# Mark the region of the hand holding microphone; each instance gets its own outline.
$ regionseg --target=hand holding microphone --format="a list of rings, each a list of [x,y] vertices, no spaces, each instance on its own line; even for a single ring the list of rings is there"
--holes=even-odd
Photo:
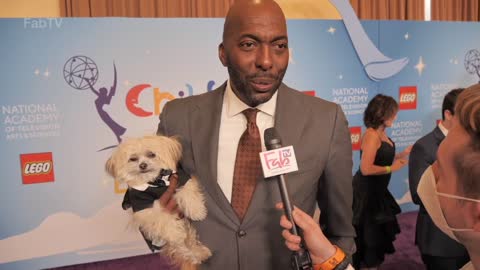
[[[270,151],[260,153],[260,157],[265,178],[269,177],[277,179],[286,216],[292,225],[294,223],[292,212],[293,208],[290,199],[283,174],[298,170],[292,145],[291,146],[282,148],[282,145],[280,137],[274,128],[265,129],[264,138],[266,149]],[[294,270],[312,270],[312,262],[308,251],[304,247],[303,243],[300,243],[299,248],[292,255],[292,266]],[[290,228],[293,235],[300,236],[299,229],[294,225]]]
[[[281,217],[280,224],[285,230],[281,233],[286,241],[286,246],[291,250],[295,251],[301,249],[302,240],[304,241],[307,248],[311,255],[312,263],[317,264],[324,262],[330,258],[335,254],[336,250],[335,246],[331,243],[323,233],[318,223],[310,216],[300,209],[295,207],[293,211],[293,215],[295,222],[302,230],[303,237],[294,235],[289,231],[293,225],[284,215]],[[276,203],[276,209],[283,209],[282,203]]]

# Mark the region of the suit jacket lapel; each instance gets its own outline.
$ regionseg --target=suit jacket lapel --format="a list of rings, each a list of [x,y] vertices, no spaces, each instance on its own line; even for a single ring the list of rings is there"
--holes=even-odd
[[[198,101],[190,119],[190,130],[192,141],[192,147],[194,156],[196,172],[205,189],[216,202],[216,203],[231,220],[238,224],[239,221],[231,206],[217,182],[217,168],[218,146],[220,122],[221,117],[223,100],[226,83],[208,94],[214,95],[214,98],[206,98]]]
[[[306,123],[306,113],[308,109],[296,95],[300,94],[295,90],[288,88],[286,85],[282,84],[279,89],[275,115],[275,128],[281,137],[283,146],[295,145],[299,140],[302,134],[302,132]]]
[[[275,127],[282,140],[282,146],[288,146],[296,144],[300,138],[306,121],[304,115],[307,109],[298,98],[296,91],[287,87],[287,86],[282,83],[278,90],[278,94],[275,115],[274,127]],[[261,177],[252,198],[252,200],[243,222],[247,227],[249,220],[250,222],[253,218],[264,206],[265,199],[262,194],[271,194],[273,190],[278,188],[276,180],[272,180],[274,183]],[[273,209],[274,205],[271,206]]]

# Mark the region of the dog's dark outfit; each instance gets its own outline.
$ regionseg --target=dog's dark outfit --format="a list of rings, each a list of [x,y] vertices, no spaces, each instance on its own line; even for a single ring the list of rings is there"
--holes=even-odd
[[[176,173],[171,170],[162,169],[157,177],[152,181],[148,182],[148,186],[145,190],[141,190],[129,187],[124,196],[122,207],[125,211],[131,207],[134,212],[136,212],[152,207],[155,200],[159,199],[161,195],[165,192],[170,184],[170,176]],[[178,177],[178,183],[177,187],[183,186],[191,178],[186,173],[181,170],[177,171]],[[147,238],[140,228],[142,235],[149,247],[152,252],[153,252],[162,248],[154,244]]]

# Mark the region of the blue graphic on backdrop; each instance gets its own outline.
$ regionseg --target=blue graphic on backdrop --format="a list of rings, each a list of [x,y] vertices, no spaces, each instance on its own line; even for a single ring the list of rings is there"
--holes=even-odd
[[[187,96],[192,96],[193,94],[193,89],[192,85],[191,85],[187,83],[186,85],[187,89],[189,95]],[[183,91],[179,91],[179,95],[180,97],[184,97],[185,93]]]
[[[111,129],[119,143],[122,141],[121,136],[126,132],[126,128],[117,123],[104,108],[105,105],[109,105],[116,92],[117,82],[117,73],[115,64],[113,64],[114,70],[114,77],[113,84],[109,90],[105,87],[101,87],[99,90],[95,89],[94,85],[97,81],[99,74],[97,66],[91,58],[84,56],[73,56],[64,64],[64,77],[67,83],[72,87],[79,90],[84,90],[88,88],[97,96],[94,103],[99,116],[106,125]],[[115,147],[117,145],[112,145],[99,150],[101,151]]]
[[[480,53],[477,49],[474,49],[470,50],[466,53],[465,58],[464,65],[465,63],[465,68],[469,74],[476,74],[479,78],[479,84],[480,82]]]
[[[213,90],[215,85],[215,81],[211,80],[210,80],[207,85],[207,91],[211,91]]]
[[[207,82],[207,90],[208,92],[213,90],[214,89],[215,81],[211,80]],[[186,85],[188,94],[188,96],[192,96],[194,91],[192,85],[187,83]],[[178,94],[180,98],[181,97],[185,97],[185,95],[184,91],[180,90]]]
[[[379,50],[370,39],[366,33],[354,11],[348,0],[329,0],[336,7],[342,18],[347,31],[357,54],[364,67],[364,69],[370,79],[374,81],[378,81],[389,78],[400,72],[408,63],[409,59],[406,57],[394,60],[386,56],[381,52]]]

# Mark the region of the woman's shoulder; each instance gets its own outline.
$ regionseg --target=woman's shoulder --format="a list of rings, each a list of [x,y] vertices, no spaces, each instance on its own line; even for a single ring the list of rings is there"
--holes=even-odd
[[[372,128],[367,128],[364,134],[363,135],[364,140],[366,138],[373,140],[377,140],[380,141],[380,138],[376,130]]]
[[[367,128],[367,129],[363,135],[362,140],[362,144],[367,145],[375,145],[377,149],[381,144],[381,140],[376,130],[372,128]]]

